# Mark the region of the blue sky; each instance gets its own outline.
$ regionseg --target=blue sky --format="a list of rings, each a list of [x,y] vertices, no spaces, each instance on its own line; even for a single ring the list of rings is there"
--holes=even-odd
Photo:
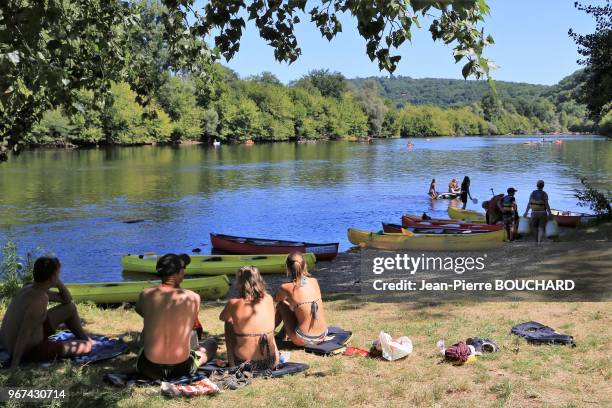
[[[574,0],[487,0],[492,12],[485,22],[485,31],[492,34],[496,42],[485,54],[501,67],[492,73],[496,80],[502,80],[543,84],[553,84],[578,69],[576,46],[567,35],[569,27],[581,33],[593,32],[595,24],[592,18],[574,8]],[[272,72],[283,82],[294,80],[313,69],[325,68],[343,73],[348,78],[381,75],[388,75],[378,70],[377,64],[371,62],[365,53],[365,42],[358,34],[349,15],[343,20],[343,32],[330,43],[322,39],[317,29],[304,18],[298,26],[296,34],[302,50],[302,56],[291,65],[275,62],[272,49],[258,36],[252,22],[248,22],[238,54],[227,65],[243,77],[266,71]],[[461,64],[454,64],[451,47],[432,41],[427,29],[428,25],[424,24],[421,29],[414,30],[412,44],[406,43],[398,50],[402,58],[395,74],[421,78],[425,77],[444,78],[461,78]]]

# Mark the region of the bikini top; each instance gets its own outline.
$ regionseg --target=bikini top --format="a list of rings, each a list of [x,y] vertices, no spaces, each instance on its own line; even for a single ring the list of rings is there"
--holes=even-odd
[[[297,303],[293,307],[298,307],[302,305],[309,304],[311,304],[311,315],[313,320],[317,320],[318,306],[318,302],[322,300],[321,298],[318,298],[314,300]],[[308,281],[306,277],[302,277],[300,281],[300,287],[306,286],[308,283]]]

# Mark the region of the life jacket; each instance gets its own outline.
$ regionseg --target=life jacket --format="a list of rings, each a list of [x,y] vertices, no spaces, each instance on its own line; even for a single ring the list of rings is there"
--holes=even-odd
[[[546,193],[542,190],[535,190],[530,194],[529,204],[532,211],[546,211]]]
[[[496,223],[501,220],[501,214],[496,204],[504,197],[502,193],[494,196],[488,201],[487,214],[487,222],[492,225]]]
[[[514,212],[514,203],[515,201],[513,196],[507,195],[501,199],[501,201],[502,213],[507,214],[511,213],[510,214]]]

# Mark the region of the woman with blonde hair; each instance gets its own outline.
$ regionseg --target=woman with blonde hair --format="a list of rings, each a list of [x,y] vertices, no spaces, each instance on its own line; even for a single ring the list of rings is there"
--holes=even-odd
[[[258,269],[254,266],[240,267],[236,274],[236,284],[238,297],[229,300],[219,317],[225,324],[225,334],[228,362],[230,366],[240,365],[245,362],[249,362],[254,370],[262,370],[273,369],[278,363],[278,352],[274,337],[274,326],[275,312],[273,299],[271,295],[267,293],[265,283]]]
[[[296,345],[302,347],[306,345],[318,344],[325,341],[328,333],[319,284],[317,280],[309,274],[307,265],[301,253],[295,252],[288,255],[286,262],[287,274],[291,281],[281,285],[274,298],[277,304],[276,324],[284,323],[284,332],[279,333],[281,337],[288,337]]]

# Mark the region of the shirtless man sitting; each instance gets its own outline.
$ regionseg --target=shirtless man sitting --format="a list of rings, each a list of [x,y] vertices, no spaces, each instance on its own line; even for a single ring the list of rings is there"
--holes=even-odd
[[[236,366],[248,361],[254,370],[272,370],[278,363],[278,352],[274,336],[274,320],[275,310],[272,296],[267,293],[265,283],[258,269],[253,266],[246,266],[239,269],[236,274],[236,286],[238,297],[229,300],[218,318],[225,323],[225,334],[228,362],[230,366]]]
[[[8,307],[0,329],[0,344],[11,353],[11,369],[17,368],[21,362],[46,361],[90,353],[93,342],[83,330],[77,310],[70,293],[59,278],[61,265],[59,260],[55,257],[44,256],[37,259],[34,264],[33,273],[34,282],[23,287],[14,297]],[[77,340],[61,342],[52,342],[48,340],[62,322],[75,336]],[[60,304],[48,309],[49,300]],[[49,291],[56,287],[59,291]]]
[[[145,377],[156,380],[169,380],[196,373],[199,366],[203,365],[213,357],[217,348],[216,342],[210,341],[192,351],[190,344],[192,330],[197,319],[200,306],[200,298],[198,294],[189,290],[179,288],[184,278],[185,268],[191,260],[188,255],[167,254],[157,260],[156,271],[162,281],[159,286],[143,290],[136,306],[136,312],[144,318],[144,326],[142,334],[143,346],[138,358],[136,368]]]

